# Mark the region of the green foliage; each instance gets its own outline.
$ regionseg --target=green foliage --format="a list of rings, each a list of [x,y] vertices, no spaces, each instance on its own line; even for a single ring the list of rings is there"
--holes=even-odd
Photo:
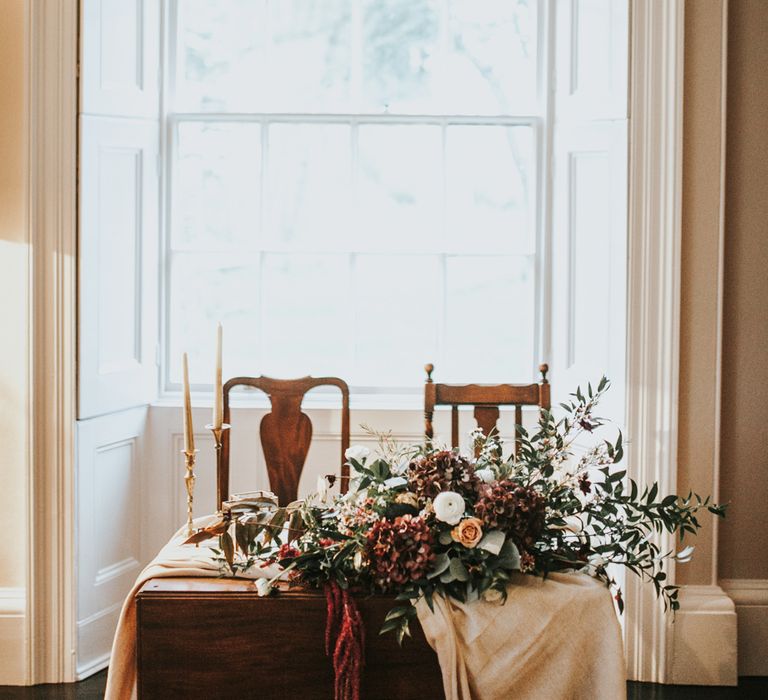
[[[502,527],[482,524],[482,538],[471,543],[461,543],[454,525],[438,520],[430,499],[413,491],[407,476],[438,448],[431,446],[399,447],[389,435],[379,436],[380,454],[369,458],[358,451],[350,464],[355,475],[350,492],[327,503],[311,499],[299,506],[235,521],[219,538],[219,549],[214,551],[224,574],[234,575],[267,561],[291,568],[296,581],[319,588],[331,581],[360,593],[395,592],[398,603],[386,617],[381,633],[393,632],[401,643],[416,612],[415,603],[422,599],[431,610],[436,594],[468,602],[484,598],[503,602],[517,572],[546,576],[553,571],[582,571],[600,579],[615,590],[616,605],[623,611],[623,598],[610,571],[620,565],[650,584],[667,609],[678,610],[678,587],[668,582],[665,564],[673,559],[682,564],[690,558],[692,546],[680,552],[660,550],[657,535],[671,532],[681,544],[700,529],[702,512],[723,518],[725,507],[697,494],[660,494],[658,484],[638,484],[619,466],[625,454],[621,431],[607,438],[608,422],[595,414],[595,408],[611,384],[604,376],[597,384],[577,389],[556,411],[543,411],[533,431],[517,425],[518,454],[504,457],[499,435],[472,434],[476,454],[467,477],[477,493],[463,493],[466,509],[462,519],[480,523],[475,506],[493,487],[496,495],[514,505],[517,492],[535,496],[524,503],[545,501],[541,522],[511,506]],[[423,574],[398,579],[398,553],[380,551],[371,534],[378,521],[407,524],[409,518],[418,518],[430,526],[429,569]],[[296,547],[289,558],[280,559],[284,539]],[[593,446],[584,450],[584,440],[595,432],[592,442]],[[466,462],[456,460],[456,469],[466,469]]]

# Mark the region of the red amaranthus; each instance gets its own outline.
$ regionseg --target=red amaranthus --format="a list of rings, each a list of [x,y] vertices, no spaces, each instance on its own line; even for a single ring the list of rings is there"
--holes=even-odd
[[[343,591],[334,580],[326,584],[325,588],[327,607],[327,616],[325,640],[326,654],[332,657],[335,678],[334,689],[334,700],[360,700],[360,690],[362,670],[364,665],[365,629],[356,602],[347,589]]]
[[[521,553],[530,550],[545,526],[546,498],[530,487],[519,486],[509,479],[485,487],[475,505],[475,515],[480,518],[488,529],[498,529],[508,533]]]
[[[433,533],[422,517],[408,515],[404,515],[391,520],[381,520],[376,522],[367,535],[367,555],[376,586],[384,591],[406,583],[424,578],[435,558],[433,550]]]

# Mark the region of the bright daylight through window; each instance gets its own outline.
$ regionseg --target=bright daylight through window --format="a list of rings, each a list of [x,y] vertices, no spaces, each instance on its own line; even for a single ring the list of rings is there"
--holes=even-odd
[[[226,328],[226,375],[263,374],[280,377],[338,375],[358,390],[420,390],[425,361],[435,362],[442,380],[528,381],[540,352],[537,339],[538,263],[543,147],[545,131],[542,4],[531,0],[183,0],[171,11],[166,97],[166,386],[180,382],[177,358],[188,349],[193,382],[202,387],[211,381],[213,327],[220,319]]]

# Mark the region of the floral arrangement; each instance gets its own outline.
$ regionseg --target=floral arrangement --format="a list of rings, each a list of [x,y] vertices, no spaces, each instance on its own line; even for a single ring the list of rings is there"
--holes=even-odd
[[[462,600],[505,601],[513,571],[544,576],[553,571],[578,570],[602,580],[613,589],[619,611],[623,610],[622,595],[608,565],[620,565],[651,583],[667,609],[678,609],[678,588],[666,582],[665,560],[688,561],[694,548],[689,545],[680,551],[661,551],[651,536],[656,532],[678,533],[680,541],[700,528],[697,516],[702,509],[722,517],[726,508],[690,492],[687,496],[660,495],[656,483],[642,489],[617,466],[624,456],[620,431],[614,441],[601,440],[586,450],[575,445],[606,422],[595,415],[596,406],[610,384],[604,377],[595,387],[575,390],[557,418],[551,411],[542,411],[534,433],[517,426],[517,453],[505,458],[498,435],[473,434],[473,457],[432,445],[407,447],[397,446],[388,435],[380,436],[378,455],[358,445],[345,453],[353,473],[347,493],[330,498],[327,487],[335,477],[326,477],[312,499],[228,522],[193,537],[194,542],[218,533],[221,545],[215,552],[225,575],[235,575],[254,566],[277,562],[291,583],[325,588],[329,607],[327,646],[337,639],[334,656],[338,684],[346,682],[340,659],[360,664],[353,633],[360,620],[339,618],[339,601],[348,602],[350,591],[394,593],[398,603],[387,615],[381,632],[394,632],[400,643],[409,632],[409,622],[415,615],[414,603],[423,597],[431,609],[435,594]],[[259,580],[259,593],[265,595],[274,592],[276,580]],[[355,697],[339,687],[337,697]]]

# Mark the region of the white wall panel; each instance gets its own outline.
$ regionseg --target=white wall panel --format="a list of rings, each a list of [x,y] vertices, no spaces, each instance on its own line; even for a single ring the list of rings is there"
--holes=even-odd
[[[81,677],[101,668],[107,663],[115,628],[122,603],[147,558],[143,548],[141,528],[144,508],[143,467],[144,432],[147,414],[146,407],[78,422],[77,441],[78,460],[77,497],[78,502],[76,523],[78,592],[77,619],[77,672]]]
[[[157,119],[159,102],[159,74],[160,70],[159,31],[161,2],[157,0],[82,0],[81,109],[82,113]]]
[[[155,124],[147,122],[98,117],[83,117],[81,123],[80,241],[79,418],[85,418],[148,402],[155,397],[157,385],[156,347],[157,335],[158,213],[157,188],[157,137]]]

